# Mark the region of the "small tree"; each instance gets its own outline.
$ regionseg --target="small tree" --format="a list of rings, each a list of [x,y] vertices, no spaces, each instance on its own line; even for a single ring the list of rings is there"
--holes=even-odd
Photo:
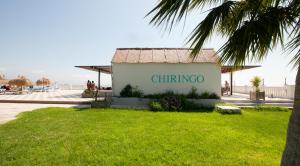
[[[251,82],[252,86],[255,87],[257,93],[258,92],[260,91],[259,85],[260,87],[261,79],[259,76],[256,76],[252,78],[250,82]]]

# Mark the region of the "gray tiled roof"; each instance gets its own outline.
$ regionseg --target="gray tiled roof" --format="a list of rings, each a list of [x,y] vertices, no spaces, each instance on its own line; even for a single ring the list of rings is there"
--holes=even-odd
[[[112,60],[112,63],[217,63],[218,59],[214,50],[215,49],[202,49],[200,52],[194,59],[190,57],[191,49],[185,48],[117,48],[117,49]]]

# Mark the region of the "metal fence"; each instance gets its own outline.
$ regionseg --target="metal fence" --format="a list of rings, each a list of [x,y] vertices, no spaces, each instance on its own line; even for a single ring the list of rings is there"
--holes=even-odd
[[[262,89],[260,90],[265,91],[267,97],[274,98],[282,98],[293,99],[294,97],[295,85],[285,85],[287,86],[277,87],[272,87],[264,86],[260,88]],[[236,93],[249,94],[250,92],[256,90],[253,87],[249,86],[234,86],[233,88],[233,92]]]

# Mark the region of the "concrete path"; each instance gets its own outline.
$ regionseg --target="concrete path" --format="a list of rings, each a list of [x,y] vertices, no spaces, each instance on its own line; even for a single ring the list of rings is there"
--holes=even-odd
[[[89,105],[75,105],[67,104],[69,105],[61,104],[32,104],[8,103],[0,103],[0,124],[2,124],[14,119],[16,119],[16,117],[19,113],[24,112],[31,111],[35,109],[41,108],[54,107],[89,107]]]
[[[94,100],[91,98],[81,98],[81,93],[84,91],[80,90],[54,90],[56,91],[42,92],[35,92],[28,94],[15,95],[11,94],[1,94],[0,97],[0,102],[3,103],[30,103],[49,104],[74,104],[85,103],[89,103]]]

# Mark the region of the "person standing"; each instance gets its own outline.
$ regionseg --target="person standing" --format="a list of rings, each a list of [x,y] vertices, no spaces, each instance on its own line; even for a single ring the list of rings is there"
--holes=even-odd
[[[95,88],[95,84],[93,80],[91,83],[91,88],[94,92]]]
[[[230,86],[228,82],[229,81],[225,81],[225,91],[228,96],[230,94],[228,94],[230,91]]]
[[[88,90],[91,90],[91,83],[89,79],[87,82],[87,86],[86,84]]]

